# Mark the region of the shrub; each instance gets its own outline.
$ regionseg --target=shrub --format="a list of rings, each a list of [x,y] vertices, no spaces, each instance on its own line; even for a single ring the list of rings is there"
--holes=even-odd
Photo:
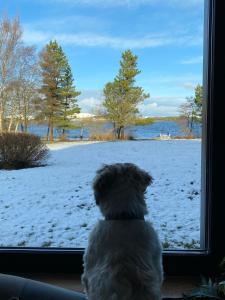
[[[102,141],[110,141],[115,140],[115,136],[114,134],[110,132],[111,133],[92,133],[89,139],[91,140]]]
[[[44,165],[49,155],[49,151],[46,145],[41,141],[40,137],[36,136],[32,134],[24,133],[0,133],[0,169],[19,169],[32,167],[36,167]]]
[[[91,140],[100,141],[113,141],[117,140],[114,134],[115,133],[95,133],[97,134],[92,134],[89,139]],[[130,134],[128,135],[126,135],[123,137],[124,138],[119,140],[135,140],[135,138]]]
[[[195,136],[190,134],[188,135],[178,136],[174,136],[171,138],[176,139],[188,139],[186,140],[191,139],[195,139]]]

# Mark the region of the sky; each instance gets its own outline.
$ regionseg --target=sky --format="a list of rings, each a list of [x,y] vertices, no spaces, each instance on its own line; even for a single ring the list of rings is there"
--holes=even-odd
[[[113,80],[118,71],[122,52],[130,48],[138,58],[138,67],[141,71],[136,80],[136,85],[143,87],[146,92],[150,93],[150,97],[138,106],[141,116],[174,116],[179,114],[179,107],[187,97],[194,95],[194,87],[198,84],[202,84],[203,52],[203,22],[204,0],[31,0],[0,0],[0,8],[1,14],[7,14],[12,18],[19,15],[23,31],[23,40],[28,45],[35,45],[39,51],[52,39],[56,39],[62,47],[68,58],[73,72],[75,85],[81,93],[78,102],[82,112],[94,113],[96,107],[100,105],[103,98],[102,91],[106,83]]]

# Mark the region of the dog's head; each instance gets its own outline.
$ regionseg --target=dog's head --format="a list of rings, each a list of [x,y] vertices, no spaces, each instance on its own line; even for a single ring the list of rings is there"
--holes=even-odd
[[[93,185],[94,193],[97,205],[99,205],[104,216],[108,215],[115,216],[122,213],[135,213],[146,214],[147,210],[146,205],[144,200],[144,196],[147,186],[152,183],[152,179],[151,175],[146,172],[135,165],[130,163],[118,163],[110,165],[105,165],[97,171],[97,174],[94,180]]]

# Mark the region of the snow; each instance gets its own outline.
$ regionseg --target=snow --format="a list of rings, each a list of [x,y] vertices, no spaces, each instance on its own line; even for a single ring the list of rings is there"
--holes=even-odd
[[[201,144],[200,140],[170,140],[166,141],[135,141],[113,142],[79,142],[57,143],[49,146],[51,155],[47,166],[43,167],[11,171],[0,170],[0,220],[1,224],[0,241],[0,246],[43,247],[86,247],[88,234],[96,221],[102,217],[94,201],[91,185],[96,171],[103,163],[132,162],[151,173],[154,178],[154,182],[147,192],[146,196],[149,214],[146,218],[152,221],[165,248],[194,248],[199,247],[200,229],[200,170]]]

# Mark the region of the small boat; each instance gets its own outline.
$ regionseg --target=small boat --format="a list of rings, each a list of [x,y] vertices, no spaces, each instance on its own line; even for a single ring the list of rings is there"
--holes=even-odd
[[[159,139],[162,140],[167,140],[171,139],[171,137],[170,133],[166,134],[161,134],[160,132]]]

